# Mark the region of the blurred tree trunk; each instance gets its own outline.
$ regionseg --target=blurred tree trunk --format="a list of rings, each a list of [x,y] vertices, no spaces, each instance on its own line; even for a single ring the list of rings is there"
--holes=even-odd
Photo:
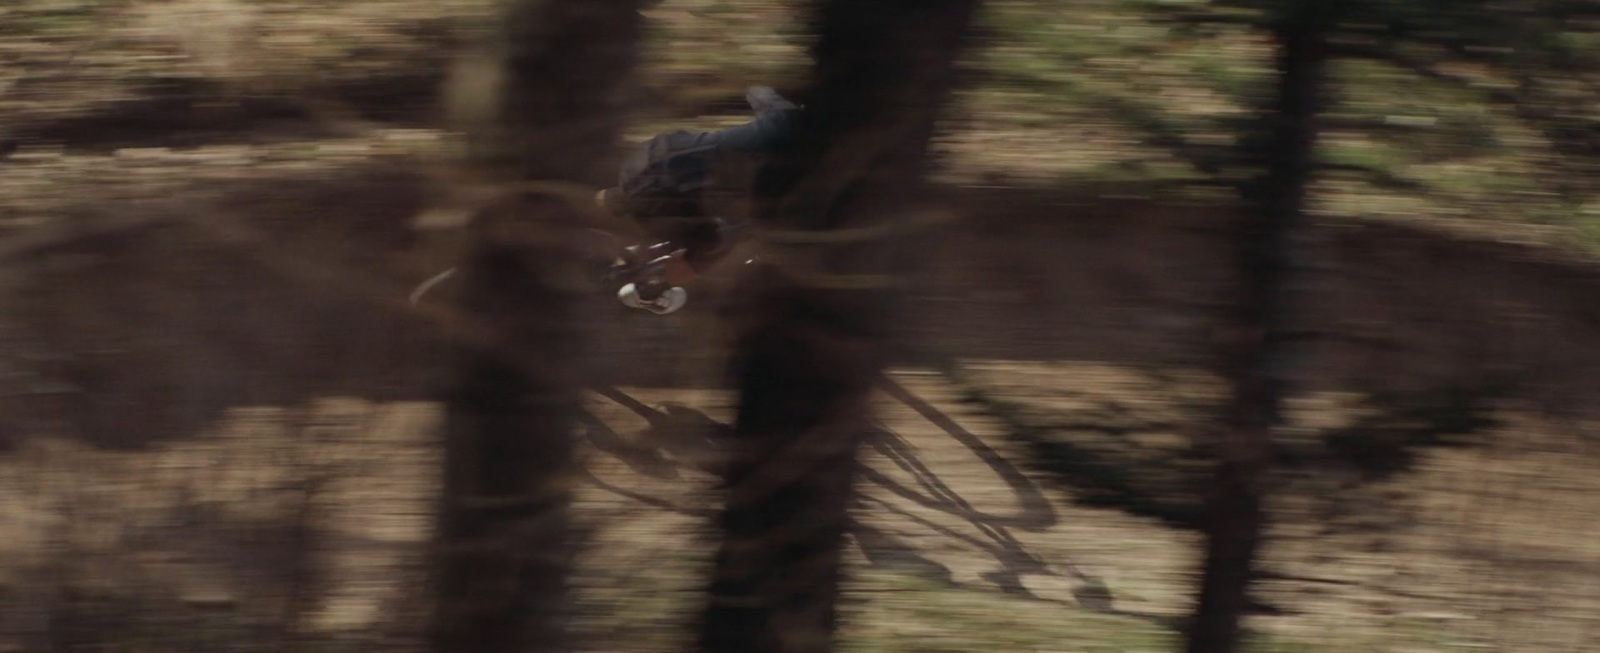
[[[747,276],[743,304],[732,306],[738,337],[734,373],[741,392],[726,476],[725,503],[709,600],[700,631],[702,651],[722,653],[789,653],[830,651],[835,629],[841,558],[859,442],[869,428],[871,392],[885,364],[894,289],[883,279],[895,277],[899,257],[878,227],[903,226],[924,177],[927,148],[939,111],[950,93],[956,58],[974,13],[975,0],[821,0],[817,11],[814,79],[797,100],[806,107],[790,151],[773,159],[755,180],[756,212],[766,223],[767,242],[759,265]],[[802,244],[832,235],[840,243]]]
[[[1249,189],[1240,260],[1243,284],[1236,324],[1239,336],[1230,357],[1228,370],[1234,395],[1206,513],[1207,546],[1198,601],[1186,649],[1190,653],[1222,653],[1238,650],[1241,619],[1249,607],[1248,585],[1265,525],[1263,500],[1273,448],[1272,435],[1283,393],[1286,346],[1284,329],[1293,263],[1293,241],[1301,228],[1307,186],[1312,173],[1320,88],[1328,52],[1327,35],[1334,22],[1331,7],[1340,0],[1293,0],[1285,3],[1272,29],[1279,44],[1277,92],[1272,109],[1268,114],[1261,160],[1267,172]]]
[[[448,394],[444,485],[432,572],[434,607],[430,638],[434,652],[503,652],[571,650],[563,630],[570,617],[566,589],[571,556],[568,509],[573,478],[574,429],[579,389],[576,309],[582,286],[573,282],[578,257],[569,240],[585,223],[582,208],[549,199],[514,195],[482,211],[469,229],[467,258],[461,264],[459,309],[486,330],[484,341],[463,345]],[[632,67],[640,20],[636,0],[509,0],[488,45],[458,69],[450,92],[451,118],[462,121],[469,142],[469,167],[499,183],[533,180],[597,184],[609,173],[622,122],[618,90]]]

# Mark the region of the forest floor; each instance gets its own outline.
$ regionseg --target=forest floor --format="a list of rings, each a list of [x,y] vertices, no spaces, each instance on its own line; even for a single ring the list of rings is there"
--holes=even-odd
[[[398,90],[435,86],[453,21],[476,12],[477,2],[238,2],[203,0],[145,3],[109,30],[91,21],[96,3],[38,2],[0,8],[0,36],[0,59],[25,73],[0,79],[4,134],[17,146],[0,165],[0,443],[0,650],[398,650],[413,646],[420,613],[420,562],[437,491],[439,409],[429,401],[443,361],[439,335],[396,304],[412,284],[435,271],[406,224],[431,203],[450,137],[428,127],[427,108],[383,101]],[[1188,315],[1118,303],[1152,285],[1141,268],[1184,257],[1185,237],[1139,239],[1142,248],[1104,245],[1092,220],[1076,238],[1039,242],[1022,233],[971,235],[973,275],[991,284],[936,286],[918,314],[968,372],[963,381],[915,364],[897,367],[885,388],[849,547],[845,651],[1172,651],[1193,588],[1198,539],[1191,530],[1099,501],[1102,488],[1042,467],[1018,420],[1134,476],[1133,484],[1160,500],[1188,501],[1189,448],[1213,421],[1219,384],[1174,343],[1195,333]],[[1600,642],[1600,513],[1592,422],[1562,421],[1514,397],[1488,409],[1494,419],[1444,432],[1453,446],[1406,447],[1403,471],[1370,477],[1353,468],[1282,476],[1252,627],[1256,651],[1587,651]],[[706,338],[694,313],[649,324],[614,308],[593,331],[603,367],[678,367],[656,379],[628,378],[587,398],[585,472],[577,513],[586,535],[576,579],[584,646],[595,651],[680,651],[703,595],[707,520],[717,506],[707,466],[732,409],[728,393],[702,387],[713,362],[681,353]],[[1036,194],[1071,194],[1110,221],[1145,220],[1124,195],[1152,186],[1093,175],[1136,147],[1093,126],[981,121],[942,145],[952,158],[940,181],[953,188],[1033,183],[1035,189],[989,192],[963,209],[975,225],[1040,214]],[[690,46],[657,58],[650,88],[699,125],[736,121],[738,90],[781,74],[796,48],[766,31],[731,29],[763,18],[707,11],[705,2],[667,2],[653,12],[666,24],[724,16],[677,36],[749,55],[714,75]],[[1296,399],[1296,438],[1368,426],[1374,412],[1345,393],[1317,390]],[[1555,355],[1581,361],[1595,350],[1592,327],[1563,327]],[[1005,415],[966,396],[977,386],[1018,409]],[[354,110],[331,117],[295,98],[318,95]],[[1185,211],[1214,216],[1229,209],[1189,199]],[[1550,231],[1529,227],[1510,235],[1540,242]],[[664,113],[638,125],[643,134],[674,117]],[[1402,414],[1394,432],[1427,430]],[[1075,170],[1090,183],[1063,187]]]
[[[107,450],[64,439],[33,438],[0,461],[5,486],[6,630],[25,641],[43,629],[60,641],[111,644],[110,651],[279,650],[296,642],[323,650],[405,649],[419,618],[420,560],[435,499],[440,415],[433,404],[325,397],[301,407],[237,407],[205,433],[135,450]],[[1198,539],[1192,532],[1112,509],[1084,506],[1075,489],[1029,467],[1027,451],[995,419],[958,400],[960,389],[930,370],[900,369],[882,397],[879,432],[862,457],[866,466],[850,542],[844,651],[1172,651],[1192,591]],[[1592,455],[1567,454],[1533,428],[1495,429],[1499,446],[1431,452],[1411,473],[1359,490],[1337,487],[1282,493],[1257,595],[1262,607],[1251,621],[1256,651],[1580,651],[1594,641],[1600,567]],[[624,387],[591,395],[578,516],[585,535],[577,578],[581,642],[596,651],[681,651],[702,600],[709,546],[705,530],[716,507],[709,465],[732,398],[715,391]],[[1011,398],[1067,419],[1120,421],[1144,453],[1181,446],[1185,407],[1167,383],[1126,367],[1080,363],[973,362],[972,368]],[[1118,416],[1106,406],[1136,407]]]

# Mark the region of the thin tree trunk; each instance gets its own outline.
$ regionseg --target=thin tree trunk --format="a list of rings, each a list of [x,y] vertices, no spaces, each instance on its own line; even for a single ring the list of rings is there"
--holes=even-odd
[[[447,404],[444,483],[432,577],[435,604],[430,636],[433,651],[498,653],[571,650],[563,629],[570,616],[566,587],[570,567],[569,516],[577,401],[579,332],[575,313],[580,290],[567,284],[578,260],[569,238],[584,223],[580,209],[556,201],[514,196],[480,214],[472,227],[468,257],[460,266],[460,311],[486,325],[493,346],[463,345]],[[640,19],[636,0],[514,0],[507,3],[500,33],[474,66],[464,66],[456,89],[456,118],[465,118],[472,166],[499,181],[544,180],[595,183],[604,179],[622,125],[616,92],[632,66]]]
[[[831,650],[835,628],[843,537],[846,530],[858,444],[870,425],[870,395],[885,363],[893,289],[870,281],[897,270],[892,248],[882,238],[855,238],[811,250],[769,242],[760,267],[750,273],[748,304],[734,307],[739,324],[735,376],[741,390],[713,578],[700,635],[702,651],[721,653],[813,653]],[[956,57],[977,3],[972,0],[823,0],[820,5],[813,86],[797,99],[808,108],[799,122],[793,151],[773,162],[756,180],[757,212],[779,236],[896,223],[921,184],[928,139],[949,92]]]
[[[1280,45],[1278,86],[1263,158],[1267,173],[1250,192],[1241,257],[1243,287],[1237,323],[1240,338],[1231,354],[1230,373],[1234,396],[1207,510],[1207,547],[1199,596],[1186,650],[1190,653],[1225,653],[1238,650],[1241,619],[1249,607],[1249,582],[1265,526],[1264,495],[1272,452],[1272,434],[1284,390],[1285,322],[1293,262],[1292,242],[1302,225],[1306,189],[1312,170],[1320,87],[1327,53],[1326,38],[1332,22],[1330,8],[1337,0],[1291,0],[1273,30]]]

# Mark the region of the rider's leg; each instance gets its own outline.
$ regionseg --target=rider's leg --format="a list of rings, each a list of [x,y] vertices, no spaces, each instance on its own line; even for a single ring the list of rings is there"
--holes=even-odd
[[[665,257],[658,279],[671,287],[683,287],[690,284],[726,253],[723,243],[720,221],[713,219],[679,219],[674,226],[661,235],[669,240],[644,248],[636,248],[631,254],[634,258],[630,263],[641,264]],[[653,290],[640,286],[640,293],[648,299]]]
[[[681,240],[684,244],[684,260],[695,274],[702,274],[719,261],[731,250],[724,234],[724,225],[719,218],[705,218],[696,221],[684,228],[680,236]]]

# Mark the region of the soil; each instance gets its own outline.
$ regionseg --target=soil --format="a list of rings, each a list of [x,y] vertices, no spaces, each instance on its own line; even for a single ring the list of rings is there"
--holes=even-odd
[[[417,566],[434,490],[439,415],[431,399],[449,337],[405,307],[404,294],[433,271],[427,242],[406,226],[434,198],[427,165],[436,134],[394,129],[340,141],[193,150],[34,155],[7,161],[5,196],[21,219],[6,243],[6,430],[5,633],[26,649],[49,637],[106,637],[160,651],[205,640],[241,650],[296,638],[402,647],[416,622]],[[967,220],[927,242],[906,334],[914,348],[959,360],[965,373],[952,378],[910,358],[892,376],[902,391],[885,393],[851,546],[854,583],[847,641],[860,650],[958,650],[1020,642],[1047,651],[1117,644],[1164,646],[1187,604],[1197,541],[1193,531],[1102,499],[1104,487],[1033,461],[1040,441],[1065,442],[1134,474],[1134,489],[1162,502],[1191,500],[1191,448],[1204,442],[1223,388],[1210,370],[1226,291],[1228,209],[1026,191],[947,189],[943,204]],[[1253,624],[1267,643],[1358,650],[1578,650],[1593,639],[1600,590],[1600,518],[1593,505],[1595,342],[1593,269],[1524,248],[1329,219],[1317,222],[1305,303],[1310,338],[1288,438],[1326,444],[1328,435],[1360,427],[1403,440],[1381,454],[1390,465],[1316,464],[1286,470]],[[614,390],[594,395],[580,516],[588,527],[578,580],[586,640],[600,650],[671,650],[691,622],[706,554],[702,528],[715,503],[707,467],[733,400],[718,388],[705,305],[669,319],[627,312],[597,292],[591,355]],[[1455,438],[1416,439],[1452,414],[1472,413]],[[1428,403],[1427,391],[1458,386],[1471,405]],[[969,398],[974,389],[1010,403],[1009,412]]]
[[[89,111],[31,104],[0,164],[0,555],[0,645],[8,650],[360,650],[413,648],[421,611],[421,559],[436,491],[440,414],[434,402],[454,331],[405,302],[411,288],[450,264],[449,249],[411,226],[452,189],[437,171],[452,142],[410,107],[400,117],[371,112],[330,128],[302,107],[248,101],[178,121],[199,126],[173,136],[171,107],[133,103],[163,121],[130,122],[55,87],[37,92]],[[886,383],[851,540],[847,648],[859,651],[1118,651],[1170,649],[1193,584],[1198,538],[1185,523],[1225,389],[1214,372],[1228,296],[1233,207],[1126,197],[1126,189],[950,185],[929,200],[962,220],[922,240],[904,330],[908,352]],[[1549,249],[1322,215],[1303,244],[1295,393],[1252,626],[1259,650],[1586,652],[1600,642],[1600,508],[1596,508],[1600,373],[1600,267]],[[587,478],[576,509],[585,528],[577,584],[582,640],[593,651],[680,651],[700,598],[718,431],[730,420],[733,398],[720,387],[714,278],[684,313],[664,318],[625,310],[599,291],[588,313],[596,388],[584,431]],[[714,105],[730,93],[719,87],[683,102]],[[333,96],[387,95],[330,82]],[[17,84],[70,86],[84,80],[32,77]],[[994,161],[962,160],[955,168],[979,171]]]

